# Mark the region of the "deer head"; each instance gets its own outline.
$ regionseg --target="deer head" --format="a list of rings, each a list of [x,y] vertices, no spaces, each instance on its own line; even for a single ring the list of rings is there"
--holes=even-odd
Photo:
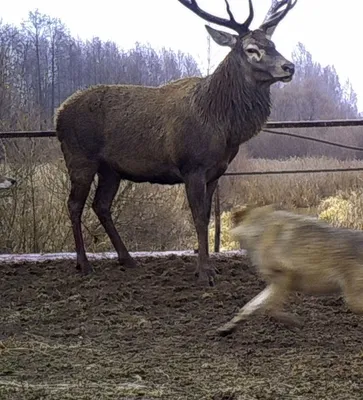
[[[277,25],[295,5],[297,1],[285,0],[273,1],[264,21],[258,29],[254,30],[248,29],[251,23],[254,15],[252,0],[249,0],[249,15],[244,23],[238,23],[231,12],[228,0],[225,0],[227,12],[230,19],[226,19],[211,15],[203,10],[199,7],[196,0],[178,0],[183,5],[205,20],[231,29],[238,33],[237,35],[222,31],[217,30],[206,25],[206,29],[214,41],[219,45],[224,46],[228,46],[232,49],[230,55],[236,59],[241,65],[241,73],[246,74],[246,67],[251,73],[246,76],[254,78],[257,81],[271,84],[278,81],[287,82],[291,81],[295,71],[295,65],[284,58],[276,49],[274,44],[271,40],[272,35]]]

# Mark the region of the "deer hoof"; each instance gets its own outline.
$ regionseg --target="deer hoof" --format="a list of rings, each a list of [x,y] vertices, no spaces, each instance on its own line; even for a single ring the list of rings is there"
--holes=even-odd
[[[217,270],[213,267],[207,267],[203,268],[197,268],[195,272],[195,276],[198,277],[198,282],[201,284],[205,285],[210,284],[208,285],[212,287],[215,286],[215,279],[214,279],[217,273]]]
[[[92,273],[93,272],[93,268],[91,266],[89,262],[84,262],[86,263],[77,263],[76,268],[82,275],[86,276]]]
[[[130,258],[123,258],[125,259],[120,258],[119,260],[119,264],[124,267],[127,268],[135,268],[137,267],[137,263],[136,262],[133,258],[129,257]]]

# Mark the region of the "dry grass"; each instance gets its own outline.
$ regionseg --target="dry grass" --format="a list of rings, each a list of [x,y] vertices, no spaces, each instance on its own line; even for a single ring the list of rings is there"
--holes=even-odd
[[[56,163],[33,166],[30,171],[18,170],[11,173],[19,180],[19,184],[12,190],[3,193],[0,199],[0,212],[3,223],[0,228],[1,237],[7,238],[3,246],[3,250],[15,252],[40,252],[73,251],[74,245],[67,205],[67,199],[70,187],[64,163],[60,160]],[[128,182],[123,182],[114,201],[113,214],[116,225],[131,250],[154,250],[163,249],[168,239],[178,243],[181,249],[185,247],[189,241],[190,223],[189,211],[185,204],[185,196],[179,186],[133,185]],[[83,216],[84,233],[87,250],[93,252],[113,250],[110,242],[91,207],[97,182],[96,178],[86,205]],[[183,208],[187,209],[183,213],[184,219],[180,220],[180,212]],[[173,210],[178,210],[179,214],[169,213]]]
[[[256,203],[261,205],[273,203],[277,203],[291,209],[317,207],[322,199],[334,195],[340,191],[346,192],[362,187],[363,179],[361,172],[343,172],[337,173],[295,174],[237,177],[222,178],[221,187],[223,195],[223,201],[227,207],[236,203]],[[228,171],[264,171],[297,170],[333,168],[348,168],[363,167],[363,161],[356,160],[340,161],[333,159],[323,157],[319,158],[293,158],[281,161],[277,160],[254,159],[250,160],[236,160]],[[232,192],[232,196],[227,195]]]
[[[49,163],[42,159],[42,154],[32,151],[22,152],[22,162],[18,164],[8,164],[0,169],[0,174],[5,173],[17,179],[19,183],[15,188],[0,194],[0,213],[1,217],[0,232],[0,252],[42,252],[75,251],[67,207],[67,197],[69,189],[69,181],[61,154],[56,162]],[[134,185],[124,181],[120,188],[113,207],[113,214],[116,226],[130,250],[172,250],[191,249],[197,242],[189,208],[186,201],[183,186],[166,186],[146,184]],[[223,177],[220,181],[222,210],[227,211],[234,205],[244,203],[255,203],[260,204],[277,203],[287,208],[309,213],[316,213],[321,202],[328,197],[345,193],[345,197],[352,191],[357,191],[362,185],[361,173],[298,174],[271,176]],[[242,155],[231,166],[230,171],[250,171],[308,169],[352,167],[363,167],[363,161],[342,161],[326,158],[296,158],[284,161],[257,159],[248,159]],[[114,251],[91,207],[95,186],[94,184],[83,215],[85,239],[88,252]],[[222,231],[222,247],[230,248],[225,238],[226,227]],[[355,211],[350,218],[359,214]],[[52,148],[52,154],[57,152]],[[210,240],[213,249],[212,236]]]
[[[236,250],[240,248],[240,244],[237,242],[232,240],[231,235],[230,237],[229,231],[231,227],[231,220],[229,211],[225,211],[221,213],[220,220],[221,229],[220,242],[220,250],[223,251]],[[209,232],[209,248],[214,250],[215,228],[215,224],[213,218],[210,223]]]
[[[363,229],[363,190],[360,189],[356,191],[344,192],[338,192],[336,196],[332,196],[322,201],[318,208],[319,218],[324,219],[335,226],[339,226],[361,230]]]

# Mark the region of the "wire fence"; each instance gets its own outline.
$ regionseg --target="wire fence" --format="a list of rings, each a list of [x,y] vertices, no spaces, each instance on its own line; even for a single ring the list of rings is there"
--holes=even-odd
[[[339,127],[344,127],[363,126],[363,119],[338,119],[334,120],[323,120],[301,121],[273,121],[267,122],[262,130],[263,132],[267,129],[283,129],[294,128]],[[0,132],[0,139],[13,138],[27,138],[56,137],[56,133],[55,130],[42,130],[40,131],[12,131]],[[279,134],[288,135],[285,133],[281,133]]]
[[[281,135],[320,143],[345,149],[357,151],[363,151],[363,147],[351,146],[340,143],[288,132],[277,131],[276,129],[303,128],[343,127],[352,127],[363,126],[363,119],[347,119],[345,120],[329,120],[307,121],[284,121],[268,122],[261,131],[268,134]],[[223,176],[246,176],[269,175],[296,174],[325,173],[363,171],[363,168],[330,168],[328,169],[285,170],[273,171],[226,172]],[[0,132],[0,139],[31,138],[47,138],[56,137],[56,130],[47,130],[43,131],[14,131]],[[214,198],[215,235],[214,251],[219,253],[220,249],[221,222],[220,213],[220,203],[219,188],[218,185]]]
[[[351,146],[335,142],[293,133],[274,130],[272,129],[305,128],[340,127],[352,127],[363,126],[363,119],[349,119],[343,120],[337,119],[335,120],[296,121],[279,121],[266,123],[264,128],[260,131],[265,133],[286,136],[320,143],[344,149],[359,151],[363,151],[362,147]],[[303,174],[331,172],[345,172],[362,171],[362,168],[338,168],[334,169],[321,169],[299,170],[271,171],[227,172],[222,176],[242,176],[265,175],[296,174]],[[0,139],[31,138],[49,138],[56,137],[56,130],[45,130],[43,131],[14,131],[0,132]]]

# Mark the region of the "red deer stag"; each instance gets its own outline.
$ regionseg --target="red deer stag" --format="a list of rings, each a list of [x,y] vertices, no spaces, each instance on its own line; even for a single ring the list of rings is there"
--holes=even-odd
[[[237,34],[226,33],[206,26],[208,32],[218,45],[231,47],[230,52],[210,76],[179,79],[159,87],[148,87],[132,85],[97,85],[76,93],[66,99],[59,109],[55,120],[57,136],[60,142],[71,182],[68,204],[77,254],[77,266],[85,275],[93,270],[86,256],[81,226],[81,216],[94,176],[98,174],[98,185],[93,203],[93,208],[117,252],[119,262],[127,267],[137,266],[114,226],[110,209],[121,180],[162,184],[184,184],[198,239],[198,264],[195,273],[201,282],[213,285],[216,271],[210,264],[208,245],[208,227],[211,211],[212,198],[218,179],[225,171],[238,152],[240,145],[258,133],[270,114],[270,86],[277,81],[290,82],[294,73],[294,64],[286,60],[276,49],[270,38],[276,26],[294,6],[297,0],[282,0],[273,3],[265,20],[257,30],[248,30],[253,17],[253,0],[249,0],[249,16],[243,24],[235,21],[227,0],[226,4],[229,20],[214,16],[202,10],[195,0],[177,0],[182,4],[203,19],[216,24],[233,29]]]
[[[0,189],[6,189],[11,187],[15,185],[16,183],[16,181],[14,179],[0,176]]]

